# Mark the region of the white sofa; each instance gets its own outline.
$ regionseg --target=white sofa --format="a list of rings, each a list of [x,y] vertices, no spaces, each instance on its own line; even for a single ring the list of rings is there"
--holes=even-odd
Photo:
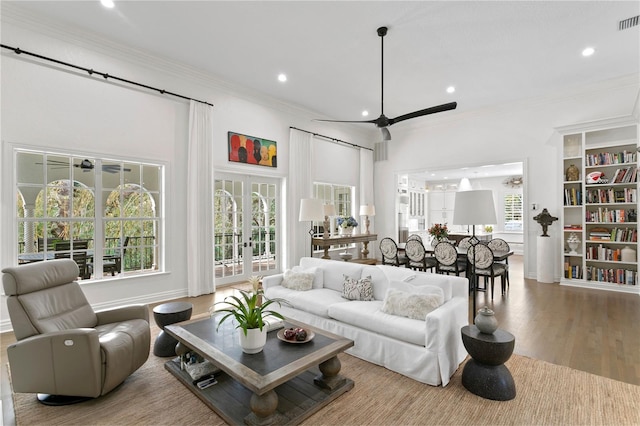
[[[266,298],[285,298],[290,304],[274,308],[284,316],[354,340],[355,344],[347,352],[361,359],[377,364],[421,382],[435,386],[448,384],[450,378],[467,355],[461,339],[461,328],[468,324],[468,282],[466,278],[413,271],[409,269],[386,265],[365,265],[356,263],[305,257],[301,259],[298,269],[315,272],[312,289],[303,291],[282,287],[283,274],[264,277],[263,282]],[[381,311],[388,287],[404,286],[410,288],[427,285],[441,288],[444,299],[444,303],[426,315],[424,321],[386,313]],[[370,276],[373,289],[373,301],[348,300],[342,296],[344,275],[357,279]]]

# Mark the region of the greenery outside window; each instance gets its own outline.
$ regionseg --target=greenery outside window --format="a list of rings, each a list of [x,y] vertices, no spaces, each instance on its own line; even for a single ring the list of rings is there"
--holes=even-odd
[[[522,194],[513,193],[513,194],[504,194],[504,227],[505,231],[523,231],[523,198]]]
[[[17,183],[16,194],[17,248],[19,264],[61,257],[72,257],[81,268],[80,278],[120,277],[127,274],[155,272],[161,268],[158,262],[161,243],[160,233],[163,178],[163,165],[124,160],[115,160],[37,151],[17,150],[15,154]]]

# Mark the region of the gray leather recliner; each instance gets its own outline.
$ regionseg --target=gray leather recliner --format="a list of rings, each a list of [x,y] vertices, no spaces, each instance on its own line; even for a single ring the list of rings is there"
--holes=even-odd
[[[76,280],[79,273],[77,264],[71,259],[57,259],[3,269],[3,286],[7,299],[8,310],[17,342],[7,348],[14,392],[29,393],[38,393],[38,399],[44,403],[64,403],[66,397],[86,397],[93,398],[106,394],[121,383],[148,360],[150,346],[149,308],[145,305],[133,305],[95,313]]]

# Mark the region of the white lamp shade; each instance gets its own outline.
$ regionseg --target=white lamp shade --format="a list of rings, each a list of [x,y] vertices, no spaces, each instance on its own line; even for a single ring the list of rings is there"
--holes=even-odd
[[[331,216],[335,216],[336,214],[335,205],[331,204],[324,204],[323,207],[324,216],[330,217]]]
[[[362,216],[375,216],[375,206],[368,204],[366,205],[362,205],[360,206],[359,215]]]
[[[493,195],[492,190],[472,190],[470,191],[464,191],[456,192],[454,209],[453,224],[462,225],[497,224]]]
[[[304,198],[306,199],[301,199],[300,204],[299,221],[324,221],[324,211],[322,202],[320,199]]]

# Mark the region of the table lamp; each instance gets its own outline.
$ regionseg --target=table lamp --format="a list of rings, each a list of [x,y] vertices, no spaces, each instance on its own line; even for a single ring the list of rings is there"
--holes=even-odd
[[[300,200],[300,204],[299,221],[311,221],[311,226],[309,232],[310,238],[311,240],[310,245],[311,249],[310,256],[313,257],[313,233],[314,235],[313,222],[316,221],[324,221],[324,211],[321,199],[305,198]]]
[[[330,229],[329,217],[337,215],[336,214],[335,205],[331,204],[324,204],[323,207],[324,213],[323,234],[323,238],[329,238],[329,227]]]
[[[361,216],[365,216],[365,234],[370,234],[369,228],[370,224],[369,216],[375,216],[375,206],[368,204],[365,205],[361,205],[360,207],[359,214]]]
[[[497,223],[493,195],[492,190],[471,190],[456,192],[454,209],[453,224],[464,225],[472,225],[472,236],[469,242],[471,246],[472,254],[475,261],[475,247],[479,242],[475,235],[475,226],[485,224],[493,224]],[[475,262],[472,262],[472,269],[471,274],[472,278],[473,316],[475,319],[476,311],[476,289]]]

